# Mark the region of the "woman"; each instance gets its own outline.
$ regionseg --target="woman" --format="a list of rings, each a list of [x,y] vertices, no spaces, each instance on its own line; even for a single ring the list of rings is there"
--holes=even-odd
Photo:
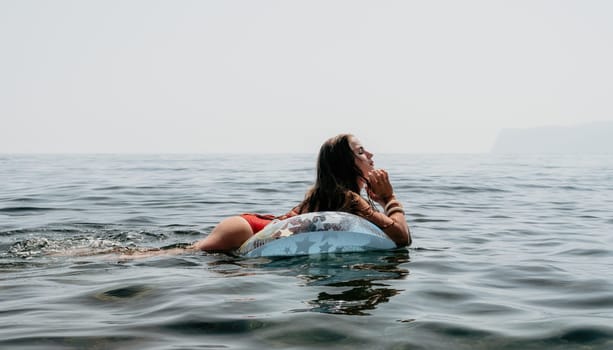
[[[399,246],[411,245],[411,237],[402,206],[396,199],[386,170],[374,169],[373,154],[365,149],[357,138],[349,134],[341,134],[326,141],[321,147],[318,158],[316,183],[307,193],[303,201],[286,214],[276,218],[283,219],[300,214],[317,211],[341,211],[356,214],[372,222],[380,228]],[[206,251],[230,251],[238,248],[247,240],[262,229],[276,217],[253,214],[244,214],[240,216],[228,218],[220,222],[206,238],[194,244],[191,248]],[[385,208],[383,213],[376,211],[373,201]],[[369,199],[363,198],[359,193],[365,186]]]

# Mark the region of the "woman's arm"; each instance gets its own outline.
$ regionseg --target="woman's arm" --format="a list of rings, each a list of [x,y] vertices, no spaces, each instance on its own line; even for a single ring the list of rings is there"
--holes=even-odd
[[[388,174],[385,170],[379,169],[371,172],[368,176],[368,185],[367,190],[370,197],[384,208],[384,213],[375,212],[370,206],[368,202],[360,197],[360,199],[364,202],[360,204],[360,208],[366,209],[365,214],[370,214],[372,219],[365,217],[377,225],[399,246],[403,246],[410,245],[412,241],[409,228],[405,217],[405,213],[402,204],[396,199]],[[370,208],[370,213],[366,207]]]
[[[401,206],[394,196],[389,197],[389,202],[392,204],[387,212],[390,215],[375,211],[369,203],[365,199],[358,195],[358,214],[378,226],[391,240],[395,242],[398,247],[410,245],[412,241],[409,228],[407,224],[404,212]],[[398,205],[394,205],[393,201],[397,201]]]
[[[410,231],[405,216],[404,208],[400,202],[396,198],[394,194],[392,195],[384,206],[385,210],[385,214],[381,213],[376,213],[389,218],[393,221],[393,224],[383,230],[398,246],[409,246],[412,242]]]

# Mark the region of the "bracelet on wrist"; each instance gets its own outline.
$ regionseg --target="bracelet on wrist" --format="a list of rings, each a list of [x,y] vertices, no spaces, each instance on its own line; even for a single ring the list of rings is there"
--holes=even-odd
[[[395,207],[394,207],[386,211],[386,214],[388,217],[395,213],[401,213],[404,215],[405,213],[403,207],[399,206]]]
[[[391,208],[395,206],[401,206],[401,203],[397,200],[393,199],[389,201],[388,201],[384,208],[384,212],[385,210],[386,212]]]

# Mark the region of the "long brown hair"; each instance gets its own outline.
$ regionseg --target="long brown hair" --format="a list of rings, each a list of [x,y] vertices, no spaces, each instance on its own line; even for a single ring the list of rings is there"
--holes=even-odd
[[[353,135],[349,134],[341,134],[329,139],[321,146],[317,162],[317,173],[315,185],[308,192],[304,200],[299,206],[299,212],[328,211],[354,211],[352,198],[355,194],[360,194],[360,187],[358,183],[358,178],[366,179],[364,175],[355,163],[355,155],[351,147],[349,140]]]

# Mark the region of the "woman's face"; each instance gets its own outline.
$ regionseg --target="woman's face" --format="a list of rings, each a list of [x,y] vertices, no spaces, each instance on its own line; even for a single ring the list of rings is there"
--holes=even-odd
[[[349,139],[350,146],[354,153],[355,157],[355,163],[357,167],[362,171],[363,176],[367,177],[374,168],[373,154],[368,151],[364,148],[359,140],[356,137],[352,136]]]

